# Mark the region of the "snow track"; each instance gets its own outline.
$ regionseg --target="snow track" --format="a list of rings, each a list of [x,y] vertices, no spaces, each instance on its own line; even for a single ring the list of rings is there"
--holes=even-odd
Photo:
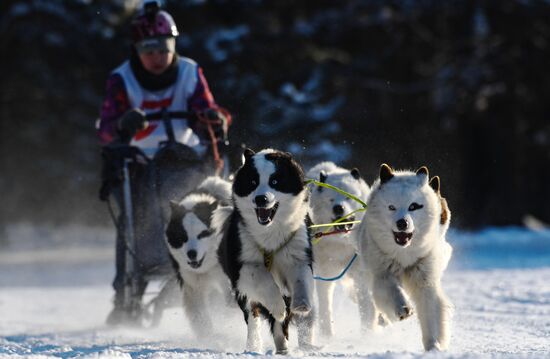
[[[243,353],[246,329],[239,310],[225,313],[210,338],[194,338],[181,308],[166,310],[160,327],[156,329],[116,329],[105,327],[104,320],[111,307],[112,291],[110,287],[114,268],[112,241],[99,240],[111,232],[81,229],[79,240],[72,240],[73,231],[65,229],[42,236],[40,240],[31,238],[35,232],[29,230],[23,242],[14,242],[14,235],[0,254],[0,357],[25,357],[148,358],[259,358],[273,353],[273,346],[266,327],[264,331],[264,353]],[[336,336],[330,340],[316,339],[322,349],[314,353],[303,353],[297,347],[295,331],[291,331],[291,356],[314,358],[399,358],[550,358],[550,232],[530,232],[518,229],[489,230],[473,233],[452,233],[451,240],[456,250],[452,263],[444,278],[444,287],[455,308],[450,352],[423,354],[417,317],[390,326],[378,332],[365,335],[360,334],[357,310],[340,286],[337,290],[335,317]]]

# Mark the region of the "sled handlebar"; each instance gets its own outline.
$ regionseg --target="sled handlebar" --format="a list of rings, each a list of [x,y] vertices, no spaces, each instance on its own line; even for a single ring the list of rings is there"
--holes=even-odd
[[[176,142],[174,133],[174,129],[171,122],[174,120],[188,120],[192,123],[201,122],[207,126],[212,144],[217,143],[216,137],[212,129],[212,125],[223,125],[223,138],[222,142],[227,145],[228,143],[227,138],[226,127],[221,120],[208,118],[208,115],[199,111],[168,111],[167,109],[163,109],[157,112],[146,114],[146,119],[149,121],[162,121],[164,125],[168,141],[166,142],[172,143]]]
[[[165,129],[168,140],[159,143],[159,148],[168,145],[172,145],[178,143],[175,139],[174,132],[171,121],[176,120],[205,121],[210,121],[209,119],[205,119],[201,112],[189,111],[169,111],[166,109],[148,114],[146,114],[147,121],[161,121],[165,124]],[[139,148],[128,143],[114,142],[103,147],[103,152],[112,154],[116,153],[117,158],[135,159],[140,158],[146,163],[151,161],[145,153]],[[227,140],[223,144],[227,145]]]
[[[176,120],[194,120],[198,118],[197,112],[185,111],[159,111],[153,113],[147,114],[146,117],[148,121],[161,121],[165,119]]]
[[[172,120],[189,120],[194,121],[200,118],[196,112],[180,111],[176,111],[170,112],[165,108],[160,111],[146,115],[147,120],[152,121],[162,121],[164,125],[166,133],[168,143],[175,143],[176,141],[172,124]]]

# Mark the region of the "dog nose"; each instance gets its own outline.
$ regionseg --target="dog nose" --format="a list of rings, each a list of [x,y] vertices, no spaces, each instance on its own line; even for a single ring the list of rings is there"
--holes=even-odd
[[[333,211],[336,216],[342,216],[344,214],[344,210],[343,206],[338,204],[338,205],[333,206]]]
[[[191,260],[195,260],[197,256],[197,254],[196,250],[189,250],[187,253],[187,255]]]
[[[399,219],[396,223],[398,230],[403,231],[407,229],[408,227],[408,223],[405,219],[401,218],[403,219]]]
[[[268,203],[268,197],[265,195],[259,195],[255,197],[254,201],[257,207],[266,207],[266,206]]]

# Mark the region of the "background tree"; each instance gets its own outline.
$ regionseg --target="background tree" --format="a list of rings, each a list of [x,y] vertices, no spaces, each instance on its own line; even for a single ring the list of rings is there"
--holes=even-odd
[[[282,1],[167,1],[165,5],[174,16],[182,34],[176,43],[180,52],[197,60],[202,65],[218,102],[236,114],[231,141],[257,148],[269,146],[291,151],[307,166],[328,158],[346,166],[357,166],[370,182],[375,178],[380,163],[412,168],[427,164],[433,173],[442,176],[442,191],[452,205],[455,224],[468,227],[519,224],[526,213],[550,222],[549,116],[550,80],[546,66],[549,58],[550,6],[547,2],[458,0],[454,1]],[[1,187],[3,191],[0,224],[20,220],[64,222],[106,223],[107,215],[96,195],[99,187],[99,148],[94,129],[108,73],[126,58],[129,48],[128,24],[138,2],[8,0],[0,3],[0,65],[3,70],[0,98]]]

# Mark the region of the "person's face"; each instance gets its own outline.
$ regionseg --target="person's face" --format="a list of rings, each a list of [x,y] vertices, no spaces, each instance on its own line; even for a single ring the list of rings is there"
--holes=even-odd
[[[148,50],[150,51],[140,52],[139,55],[140,60],[144,68],[148,71],[156,75],[162,74],[170,65],[173,59],[174,53],[166,50]]]

